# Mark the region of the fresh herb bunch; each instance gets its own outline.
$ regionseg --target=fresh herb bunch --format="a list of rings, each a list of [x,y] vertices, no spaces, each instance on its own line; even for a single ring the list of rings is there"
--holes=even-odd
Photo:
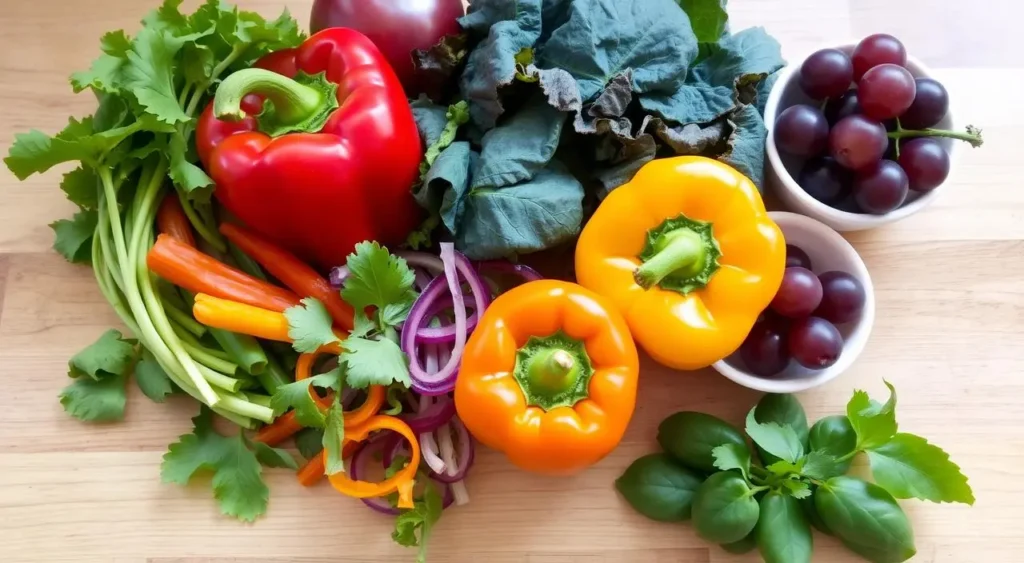
[[[887,381],[891,395],[885,405],[872,400],[864,391],[856,391],[847,406],[847,414],[822,418],[810,428],[803,408],[793,395],[767,394],[747,415],[745,430],[754,445],[753,451],[740,431],[721,419],[698,412],[678,412],[662,421],[657,438],[664,452],[640,457],[616,482],[616,487],[636,510],[656,521],[692,520],[699,536],[737,554],[758,548],[766,563],[809,563],[813,545],[811,527],[835,537],[863,558],[878,563],[905,562],[916,553],[911,524],[895,499],[915,498],[937,502],[975,503],[966,477],[943,450],[916,435],[899,432],[895,417],[896,391]],[[867,453],[875,483],[847,476],[853,458],[860,453]]]

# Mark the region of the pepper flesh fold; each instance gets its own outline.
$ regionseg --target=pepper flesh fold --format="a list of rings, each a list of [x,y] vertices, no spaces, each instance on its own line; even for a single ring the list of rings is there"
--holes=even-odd
[[[501,295],[485,310],[465,349],[455,390],[456,407],[460,418],[474,437],[487,446],[504,452],[514,464],[526,470],[549,474],[572,474],[604,458],[620,442],[634,410],[638,375],[638,354],[625,322],[608,300],[576,284],[553,280],[542,280],[523,284]],[[582,343],[589,369],[589,381],[574,404],[546,409],[528,401],[527,391],[516,375],[521,351],[533,338],[551,338],[555,334]],[[556,367],[566,362],[565,350],[546,350],[536,357],[540,372],[547,362]],[[539,386],[534,391],[542,394],[546,388]]]
[[[643,167],[630,182],[608,194],[582,232],[576,248],[575,267],[578,283],[608,298],[626,319],[635,341],[659,363],[678,369],[689,370],[703,368],[734,353],[743,342],[761,312],[768,306],[780,286],[785,267],[785,240],[780,229],[768,215],[755,184],[730,166],[710,158],[686,156],[654,160]],[[668,221],[683,216],[692,221],[709,223],[719,257],[707,283],[686,293],[663,287],[664,281],[645,289],[637,281],[645,263],[640,257],[650,242],[650,234]]]

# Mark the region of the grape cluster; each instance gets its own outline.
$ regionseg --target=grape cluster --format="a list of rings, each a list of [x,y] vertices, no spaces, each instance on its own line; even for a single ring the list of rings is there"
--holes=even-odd
[[[852,275],[839,271],[830,271],[817,275],[813,274],[811,261],[806,252],[794,245],[786,245],[786,268],[781,285],[769,307],[758,320],[739,349],[740,357],[750,372],[761,377],[771,377],[783,371],[792,360],[809,369],[824,369],[834,364],[840,357],[844,342],[841,334],[836,326],[854,321],[860,317],[866,297],[863,285]]]
[[[780,114],[775,124],[774,137],[780,152],[805,159],[797,181],[809,195],[830,206],[861,213],[884,214],[902,206],[910,191],[925,193],[945,182],[950,170],[949,155],[934,137],[950,137],[981,146],[980,131],[968,126],[966,133],[933,129],[947,114],[949,102],[948,94],[942,84],[930,78],[916,78],[905,68],[907,57],[903,44],[892,35],[876,34],[863,39],[849,55],[838,49],[821,49],[807,58],[800,68],[799,85],[809,97],[822,101],[820,106],[800,104],[789,107]]]

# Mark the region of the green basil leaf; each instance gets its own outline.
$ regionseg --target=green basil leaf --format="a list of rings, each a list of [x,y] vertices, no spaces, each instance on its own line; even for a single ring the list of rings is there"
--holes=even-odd
[[[850,462],[840,463],[836,458],[828,454],[818,451],[813,451],[804,458],[803,467],[801,471],[802,475],[813,479],[826,480],[832,477],[845,474]]]
[[[832,531],[824,522],[818,513],[814,499],[814,491],[812,491],[812,496],[801,499],[798,499],[805,516],[810,524],[821,532],[827,535],[833,535]]]
[[[751,454],[748,447],[730,443],[719,446],[713,449],[713,454],[715,461],[715,467],[723,471],[727,471],[733,469],[738,469],[748,481],[750,478],[749,471],[750,473]]]
[[[886,385],[890,390],[890,399],[883,405],[870,399],[866,392],[857,390],[847,405],[847,415],[856,433],[857,439],[857,449],[868,449],[885,443],[896,434],[898,427],[895,417],[895,409],[897,397],[894,387],[886,381]]]
[[[857,442],[857,435],[848,417],[843,415],[827,416],[819,420],[812,426],[809,436],[809,444],[812,451],[819,452],[832,456],[837,459],[842,459],[856,450]],[[837,462],[836,475],[844,474],[849,471],[852,460],[852,456],[844,461]]]
[[[919,436],[899,432],[890,441],[867,451],[875,481],[897,498],[915,498],[936,502],[958,502],[973,505],[975,499],[966,477],[945,451]]]
[[[759,508],[752,491],[743,477],[733,472],[718,472],[709,477],[698,489],[693,502],[692,513],[694,526],[698,535],[709,542],[727,544],[742,540],[753,530],[758,520]]]
[[[727,544],[722,544],[721,547],[726,551],[733,554],[745,554],[757,548],[756,535],[756,530],[739,541]]]
[[[763,423],[756,422],[756,406],[747,414],[746,425],[746,432],[751,437],[755,444],[767,452],[783,460],[795,463],[804,453],[804,448],[800,439],[792,428],[780,425],[773,422]]]
[[[890,493],[878,485],[850,477],[841,476],[832,478],[824,485],[818,488],[814,495],[815,506],[824,523],[848,548],[870,561],[878,563],[898,563],[913,557],[916,553],[912,529],[909,520]]]
[[[758,548],[765,563],[810,563],[813,546],[811,528],[797,498],[771,491],[760,500],[760,516],[755,532]]]
[[[716,471],[713,449],[727,443],[746,447],[746,442],[740,431],[719,418],[699,412],[685,411],[672,414],[659,425],[657,439],[662,448],[680,462],[689,467],[707,473],[712,473]]]
[[[701,477],[677,463],[665,454],[658,453],[644,456],[634,461],[616,481],[615,486],[634,509],[645,516],[654,520],[668,522],[686,520],[690,518],[693,498],[702,481]]]
[[[761,423],[768,423],[773,422],[781,426],[790,428],[794,430],[806,450],[808,443],[808,421],[804,410],[799,402],[792,394],[765,394],[756,406],[756,420]],[[779,457],[768,452],[757,446],[759,456],[766,465],[779,461]]]

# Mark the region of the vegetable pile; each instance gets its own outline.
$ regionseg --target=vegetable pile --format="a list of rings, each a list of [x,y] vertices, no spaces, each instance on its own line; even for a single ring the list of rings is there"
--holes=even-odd
[[[672,0],[582,0],[552,4],[540,1],[475,0],[460,23],[465,33],[449,37],[416,58],[424,72],[451,72],[457,100],[418,100],[413,107],[426,146],[441,145],[415,195],[431,215],[424,229],[439,225],[471,259],[487,259],[543,250],[574,239],[597,200],[629,180],[644,163],[665,155],[703,155],[723,160],[760,185],[766,132],[760,111],[777,71],[784,65],[778,43],[758,27],[731,35],[726,28],[727,15],[719,1],[683,2],[691,16]],[[452,129],[466,123],[452,141]]]
[[[847,414],[824,417],[809,427],[803,408],[792,395],[765,395],[746,417],[745,431],[754,445],[752,449],[741,432],[720,418],[697,412],[678,412],[660,424],[657,440],[665,452],[647,455],[635,461],[615,483],[626,500],[639,512],[652,519],[669,522],[692,519],[697,535],[736,554],[758,549],[766,563],[798,563],[811,561],[813,542],[811,527],[838,538],[847,548],[875,563],[903,562],[916,554],[912,527],[896,500],[914,498],[936,502],[974,503],[974,496],[965,476],[944,451],[916,435],[898,432],[895,389],[887,382],[891,395],[884,405],[873,400],[863,391],[856,391],[847,406]],[[854,457],[861,453],[868,455],[875,483],[847,475]]]

